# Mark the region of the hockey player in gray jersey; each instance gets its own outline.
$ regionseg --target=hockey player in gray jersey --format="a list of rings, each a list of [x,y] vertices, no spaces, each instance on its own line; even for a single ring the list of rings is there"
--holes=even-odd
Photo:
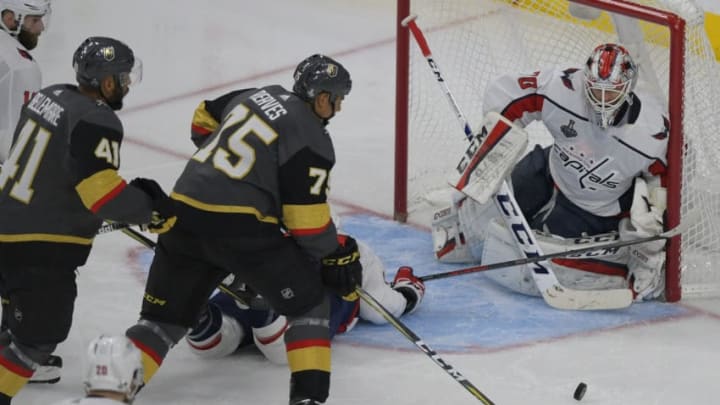
[[[13,135],[22,107],[41,87],[41,71],[38,62],[30,53],[39,44],[39,39],[48,28],[52,14],[50,0],[0,0],[0,63],[4,68],[0,70],[0,166],[7,159],[12,142]],[[44,383],[54,383],[59,381],[62,358],[53,355],[49,357],[46,363],[41,365],[32,376],[29,382]],[[10,312],[5,304],[6,300],[2,300],[3,304],[1,330],[7,330],[7,318]],[[2,281],[0,277],[0,296],[2,296]]]
[[[499,159],[508,163],[509,179],[519,206],[532,227],[543,233],[537,236],[545,254],[571,248],[573,244],[605,242],[616,238],[631,239],[662,232],[665,203],[664,181],[669,123],[660,102],[650,94],[636,88],[639,70],[626,47],[609,43],[596,46],[582,67],[542,70],[526,75],[505,74],[489,84],[484,95],[484,112],[495,111],[522,128],[534,121],[541,121],[552,137],[553,144],[545,149],[537,145],[513,167],[514,159]],[[634,287],[637,299],[656,298],[663,291],[664,240],[640,244],[599,257],[598,252],[573,259],[554,259],[552,263],[562,284],[572,288],[591,289]],[[483,205],[459,195],[451,208],[434,224],[435,246],[438,257],[446,256],[461,260],[481,258],[485,264],[517,258],[512,237],[502,224],[491,220],[497,211],[491,203]],[[490,272],[490,276],[513,289],[527,294],[538,294],[527,267]]]
[[[72,57],[78,86],[67,84],[52,85],[39,91],[23,108],[14,137],[11,153],[0,173],[0,271],[6,283],[10,310],[9,333],[4,336],[7,344],[0,351],[0,404],[8,404],[32,375],[38,364],[42,364],[69,332],[77,290],[75,272],[87,259],[96,233],[104,219],[137,224],[148,224],[157,232],[166,230],[173,222],[169,199],[155,181],[137,178],[129,184],[118,174],[123,128],[114,110],[119,110],[130,85],[138,84],[141,71],[131,49],[121,42],[111,38],[91,37],[83,42]]]
[[[275,85],[234,92],[214,100],[204,102],[193,121],[199,134],[205,129],[206,139],[187,164],[170,195],[176,203],[177,223],[169,232],[160,235],[149,273],[139,322],[125,332],[142,350],[146,383],[157,371],[168,352],[194,325],[214,288],[231,272],[263,297],[276,312],[287,317],[289,325],[285,335],[290,371],[290,405],[324,403],[329,393],[331,354],[328,322],[330,305],[326,287],[349,299],[358,299],[354,291],[362,276],[357,243],[350,237],[339,243],[327,201],[328,179],[335,160],[333,145],[326,128],[328,122],[340,109],[351,88],[350,74],[339,62],[322,55],[312,55],[300,63],[295,71],[293,91]]]
[[[255,294],[244,285],[236,283],[232,275],[223,282],[230,293],[220,291],[209,300],[207,307],[195,326],[186,336],[186,340],[192,352],[203,358],[216,358],[233,354],[241,348],[254,344],[270,362],[277,364],[287,364],[286,348],[283,341],[284,332],[287,327],[287,317],[276,314],[261,297]],[[397,317],[413,313],[421,304],[425,291],[425,284],[414,273],[410,266],[400,266],[391,284],[387,283],[385,277],[385,267],[381,260],[368,245],[357,240],[362,268],[362,287],[375,298],[392,314]],[[377,324],[386,324],[387,320],[380,315],[375,309],[360,300],[348,301],[335,294],[330,293],[330,329],[331,337],[348,332],[361,320]],[[346,236],[339,233],[339,240],[343,240]],[[334,216],[333,221],[338,224]]]

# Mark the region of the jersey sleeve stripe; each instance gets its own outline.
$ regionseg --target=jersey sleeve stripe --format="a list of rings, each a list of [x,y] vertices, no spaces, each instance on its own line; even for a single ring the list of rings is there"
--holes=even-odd
[[[106,169],[98,172],[83,180],[75,187],[77,192],[86,208],[96,213],[102,206],[119,194],[126,185],[125,181],[118,174],[116,170],[112,169]]]
[[[509,120],[514,122],[522,117],[524,113],[535,113],[541,111],[543,107],[544,99],[543,95],[531,94],[524,97],[514,100],[502,111],[501,115],[502,115]]]
[[[247,214],[255,216],[258,221],[268,223],[279,224],[278,218],[273,216],[264,215],[254,207],[248,206],[223,205],[204,203],[188,196],[173,191],[169,196],[174,200],[179,201],[197,209],[210,212],[232,214]]]
[[[301,205],[289,204],[283,205],[283,220],[285,225],[291,234],[296,235],[315,235],[324,232],[331,223],[330,211],[328,203],[322,203],[318,204],[305,204]]]
[[[206,103],[202,102],[196,109],[193,116],[192,123],[192,132],[201,135],[207,135],[214,131],[218,126],[219,124],[206,109]]]

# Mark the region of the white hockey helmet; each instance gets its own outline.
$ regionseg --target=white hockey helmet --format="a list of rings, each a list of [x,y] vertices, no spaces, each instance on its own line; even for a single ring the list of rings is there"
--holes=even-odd
[[[92,341],[88,349],[88,362],[84,379],[86,393],[93,391],[110,391],[125,394],[126,400],[131,402],[143,383],[143,369],[140,350],[125,336],[107,336],[103,335]]]
[[[26,16],[42,16],[42,22],[46,31],[50,25],[51,9],[50,0],[0,0],[0,12],[8,10],[12,11],[15,15],[16,27],[11,29],[0,19],[0,27],[12,35],[17,35],[20,31],[23,25]]]
[[[638,68],[626,48],[618,44],[606,43],[596,47],[587,60],[584,70],[584,88],[586,97],[592,110],[591,119],[604,129],[612,123],[618,110],[626,101],[631,102],[630,95],[637,83]]]

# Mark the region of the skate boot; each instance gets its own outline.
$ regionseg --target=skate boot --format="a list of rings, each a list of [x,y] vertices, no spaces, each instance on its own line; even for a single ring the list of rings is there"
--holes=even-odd
[[[51,355],[43,364],[39,365],[27,383],[44,384],[54,384],[58,382],[61,376],[62,360],[61,356]]]

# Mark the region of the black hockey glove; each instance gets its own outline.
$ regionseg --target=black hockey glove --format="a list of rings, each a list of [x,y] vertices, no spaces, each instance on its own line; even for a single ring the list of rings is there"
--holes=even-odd
[[[350,301],[358,299],[355,293],[355,288],[361,285],[362,277],[362,266],[360,262],[360,254],[355,239],[349,236],[339,235],[338,239],[340,244],[336,251],[322,259],[322,278],[325,285],[337,293],[345,299]]]
[[[174,205],[172,201],[155,180],[143,178],[134,178],[129,185],[136,187],[146,193],[152,199],[152,213],[150,223],[144,227],[150,232],[160,234],[168,231],[175,223],[177,219],[175,215]]]

